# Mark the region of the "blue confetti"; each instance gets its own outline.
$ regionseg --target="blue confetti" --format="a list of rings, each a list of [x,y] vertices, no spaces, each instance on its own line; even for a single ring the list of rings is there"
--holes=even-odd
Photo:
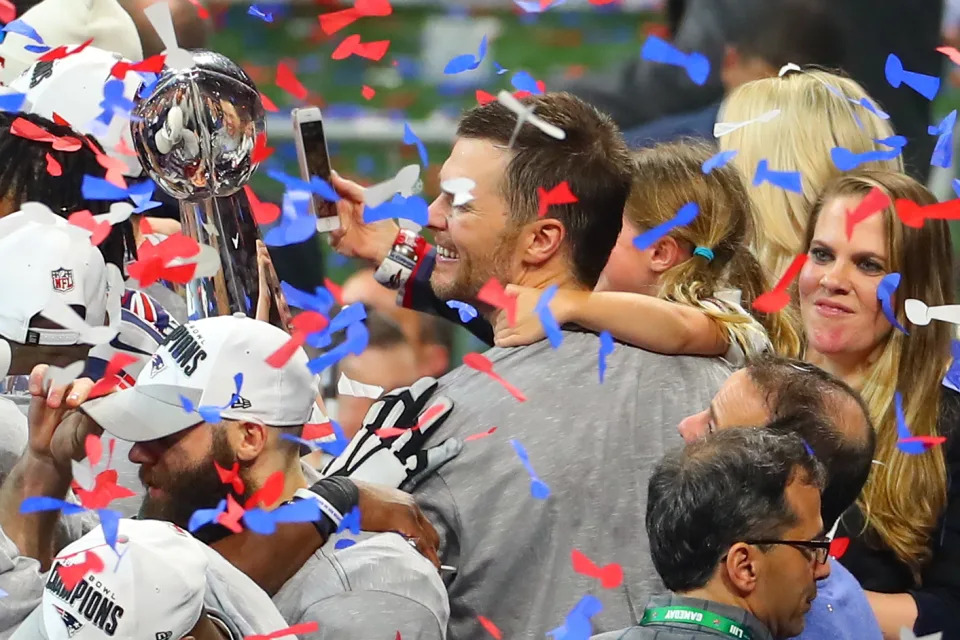
[[[939,91],[940,81],[939,77],[913,72],[905,71],[898,56],[891,53],[886,60],[885,69],[885,75],[888,82],[893,88],[899,88],[901,84],[905,84],[929,100],[933,100]]]
[[[951,184],[954,191],[954,192],[959,199],[960,197],[960,179],[958,179],[954,178]]]
[[[537,475],[534,470],[528,453],[520,442],[514,439],[510,439],[510,442],[531,478],[531,495],[536,499],[546,500],[550,494],[550,489]]]
[[[553,349],[557,349],[562,344],[563,338],[563,334],[560,327],[549,308],[549,304],[556,294],[559,285],[554,284],[545,289],[541,295],[534,309],[538,316],[543,327],[545,333]]]
[[[361,516],[360,511],[358,506],[354,506],[349,513],[344,515],[335,533],[339,533],[348,530],[355,535],[360,534]]]
[[[327,181],[317,176],[312,176],[309,183],[311,187],[312,192],[318,195],[325,200],[329,202],[339,202],[341,198]]]
[[[593,634],[592,624],[590,619],[598,614],[602,610],[603,606],[599,599],[592,595],[588,594],[583,596],[580,600],[566,616],[563,625],[548,632],[556,640],[588,640]]]
[[[307,292],[302,291],[285,282],[281,282],[281,289],[289,305],[296,308],[318,312],[324,315],[328,314],[329,310],[335,302],[333,295],[324,287],[317,287],[312,294]]]
[[[197,409],[197,412],[204,421],[210,424],[218,424],[221,420],[221,411],[219,407],[211,406],[202,406]]]
[[[103,110],[96,120],[108,126],[114,116],[128,117],[136,105],[133,101],[125,97],[125,84],[123,80],[112,78],[105,82],[103,89],[103,99],[99,105]]]
[[[497,75],[502,75],[509,72],[509,69],[503,67],[498,63],[494,60],[493,64]]]
[[[20,506],[20,512],[25,514],[46,511],[60,511],[66,515],[81,513],[87,510],[83,506],[74,504],[63,500],[45,496],[35,496],[24,499]]]
[[[681,207],[674,218],[640,234],[634,238],[633,243],[634,247],[640,250],[645,250],[652,246],[659,239],[669,233],[672,229],[690,224],[694,221],[699,213],[699,206],[694,202],[689,202]]]
[[[157,185],[151,178],[132,185],[127,189],[127,197],[132,200],[135,205],[134,213],[142,213],[148,210],[160,207],[162,203],[152,199]]]
[[[97,511],[104,535],[105,542],[116,551],[116,545],[119,521],[121,514],[115,510],[107,509],[100,509]]]
[[[949,368],[944,378],[944,383],[960,393],[960,341],[954,339],[951,342],[951,348],[952,360]]]
[[[0,111],[9,112],[18,112],[22,110],[24,102],[26,98],[26,94],[16,93],[9,93],[0,95]]]
[[[21,35],[38,43],[43,44],[43,40],[36,30],[21,19],[16,19],[3,27],[3,31],[7,33],[15,33]]]
[[[83,198],[89,200],[105,200],[114,201],[126,199],[129,195],[128,190],[117,186],[104,179],[89,175],[83,177],[81,188]]]
[[[194,406],[191,400],[185,396],[181,395],[180,394],[179,398],[181,405],[183,409],[186,413],[194,413]]]
[[[409,219],[422,227],[427,225],[429,218],[428,205],[422,197],[418,196],[403,197],[398,194],[390,200],[375,207],[364,206],[363,222],[367,224],[381,220],[394,219]]]
[[[447,75],[452,75],[475,69],[479,67],[485,57],[487,50],[487,37],[484,35],[479,46],[479,51],[477,55],[469,54],[458,55],[449,61],[445,67],[443,73]]]
[[[218,516],[226,511],[227,500],[221,500],[216,508],[197,509],[191,516],[188,522],[188,530],[192,533],[207,525],[215,522]]]
[[[260,18],[265,22],[269,23],[273,23],[273,15],[265,13],[256,7],[256,5],[251,5],[248,10],[248,15]]]
[[[700,86],[704,85],[710,73],[710,62],[703,54],[696,52],[688,54],[681,51],[666,41],[654,35],[649,35],[641,51],[642,59],[684,68],[689,78],[696,84]]]
[[[265,511],[259,507],[245,512],[243,516],[243,521],[246,528],[260,535],[272,535],[276,530],[276,523],[270,512]]]
[[[737,154],[737,150],[728,150],[719,152],[704,162],[702,166],[702,171],[705,175],[711,173],[714,169],[722,167],[729,163]]]
[[[427,150],[424,144],[420,139],[413,131],[408,123],[404,122],[404,126],[403,143],[406,145],[416,145],[421,161],[424,167],[428,167],[429,165]]]
[[[877,298],[881,303],[881,307],[885,316],[892,326],[904,333],[906,336],[910,334],[898,321],[892,306],[892,297],[899,285],[901,280],[901,274],[894,272],[888,274],[883,277],[878,285],[877,292]]]
[[[316,218],[309,211],[309,193],[300,191],[287,191],[283,198],[282,214],[279,223],[264,234],[263,241],[267,246],[286,246],[303,242],[312,237],[316,232]]]
[[[357,541],[347,538],[343,538],[336,541],[335,545],[335,549],[338,550],[346,549],[355,545]]]
[[[802,184],[800,172],[778,171],[770,170],[768,166],[768,161],[764,159],[759,161],[753,182],[753,186],[759,186],[766,182],[772,185],[780,188],[798,193],[802,193]]]
[[[895,405],[895,411],[897,424],[898,436],[897,446],[900,451],[909,455],[915,455],[922,454],[925,450],[925,445],[921,442],[905,442],[902,440],[914,437],[906,424],[902,403],[902,395],[898,390],[894,395]]]
[[[448,307],[458,310],[460,321],[465,324],[478,317],[478,313],[476,309],[467,303],[455,300],[451,300],[446,303]]]
[[[956,123],[957,115],[957,110],[953,110],[937,125],[928,127],[928,131],[929,135],[937,135],[939,136],[930,160],[930,165],[948,169],[952,165],[953,131]]]
[[[512,76],[511,81],[512,86],[519,91],[525,91],[535,95],[539,95],[543,93],[534,77],[526,71],[518,71]]]
[[[602,331],[599,335],[600,343],[598,356],[599,381],[603,384],[607,363],[607,357],[613,353],[615,344],[612,336],[609,331]]]
[[[878,150],[856,153],[848,149],[841,147],[834,147],[830,152],[833,163],[840,171],[850,171],[865,163],[891,160],[901,155],[902,147],[897,147],[891,150],[886,151]]]

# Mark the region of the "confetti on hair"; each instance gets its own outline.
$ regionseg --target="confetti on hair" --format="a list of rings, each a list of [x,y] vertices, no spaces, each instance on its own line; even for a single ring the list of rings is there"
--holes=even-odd
[[[780,311],[789,304],[790,296],[787,290],[793,281],[799,274],[809,255],[804,253],[796,256],[776,285],[771,291],[764,292],[753,301],[752,308],[763,313],[775,313]]]
[[[851,239],[853,231],[856,225],[875,214],[890,206],[891,202],[890,198],[880,188],[875,186],[870,191],[863,199],[853,211],[847,211],[846,224],[846,230],[847,240]]]
[[[719,152],[704,162],[702,166],[702,172],[706,175],[711,173],[715,169],[723,167],[727,164],[736,156],[737,152],[736,150],[728,150]]]
[[[902,396],[898,390],[894,396],[895,411],[898,435],[897,447],[902,452],[908,455],[915,455],[922,454],[926,449],[924,444],[913,439],[913,435],[910,431],[906,423],[903,409]]]
[[[661,238],[666,235],[675,228],[685,226],[690,224],[695,220],[699,213],[699,205],[695,202],[689,202],[682,206],[674,217],[670,220],[640,234],[633,239],[633,243],[634,247],[640,250],[645,250],[651,247]]]
[[[564,180],[550,190],[544,189],[542,186],[537,188],[539,202],[538,217],[546,216],[549,206],[558,205],[570,204],[578,202],[578,198],[571,192],[568,182]]]
[[[881,303],[882,311],[888,322],[894,327],[906,335],[910,333],[901,325],[896,316],[892,303],[892,299],[901,281],[901,274],[894,272],[885,275],[878,284],[876,296]]]
[[[960,220],[960,199],[956,199],[945,202],[922,206],[910,200],[898,198],[895,202],[896,213],[904,225],[916,228],[921,228],[925,220],[929,219],[950,220]]]
[[[800,173],[795,171],[780,171],[770,170],[768,160],[762,159],[758,163],[753,181],[753,186],[759,186],[765,183],[790,191],[797,193],[802,193],[802,181]]]
[[[713,129],[713,134],[715,138],[719,138],[729,134],[741,128],[754,124],[770,122],[781,114],[779,109],[774,109],[763,113],[756,117],[748,120],[737,122],[716,122]]]

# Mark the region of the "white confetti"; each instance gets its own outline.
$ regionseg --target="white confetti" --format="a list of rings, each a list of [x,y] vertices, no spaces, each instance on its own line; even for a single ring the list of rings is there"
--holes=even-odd
[[[751,124],[768,122],[776,118],[780,113],[780,109],[773,109],[758,116],[752,119],[740,122],[719,122],[715,123],[713,131],[714,137],[719,138]]]
[[[521,128],[526,121],[538,128],[544,133],[549,136],[559,140],[564,140],[566,137],[565,131],[560,128],[541,119],[534,114],[535,104],[528,107],[524,106],[520,101],[509,92],[505,90],[501,90],[498,95],[498,101],[517,115],[518,120],[508,145],[508,149],[512,146]]]
[[[5,377],[9,371],[12,359],[12,351],[9,343],[0,336],[0,378]]]
[[[912,323],[919,326],[927,326],[932,320],[936,320],[960,325],[960,305],[946,305],[929,307],[922,301],[915,299],[907,299],[904,304],[904,309],[908,320]]]
[[[77,482],[81,488],[87,491],[91,491],[95,488],[96,482],[95,476],[88,459],[80,462],[71,459],[71,463],[73,478]]]
[[[78,378],[83,371],[85,364],[84,360],[80,360],[72,363],[66,367],[62,368],[54,365],[49,365],[42,382],[43,388],[47,389],[51,383],[54,387],[63,387],[69,384]]]
[[[416,186],[420,176],[420,165],[412,164],[401,168],[395,177],[367,188],[364,191],[364,203],[369,207],[374,208],[388,201],[397,193],[404,197],[408,197],[414,194]]]
[[[164,52],[166,56],[165,61],[166,66],[172,69],[183,69],[193,65],[193,57],[189,52],[179,47],[169,4],[166,0],[161,0],[147,7],[143,12],[153,27],[166,48]]]
[[[462,206],[475,198],[471,192],[476,186],[476,182],[468,178],[460,177],[443,181],[440,186],[442,190],[453,195],[453,206]]]
[[[338,390],[339,394],[357,397],[376,399],[380,397],[384,390],[382,387],[367,384],[356,381],[349,378],[342,372],[338,381]]]

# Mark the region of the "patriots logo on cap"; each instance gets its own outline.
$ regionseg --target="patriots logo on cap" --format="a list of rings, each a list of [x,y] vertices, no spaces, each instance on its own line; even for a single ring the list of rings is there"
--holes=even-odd
[[[73,270],[71,269],[60,268],[51,272],[52,284],[54,291],[65,293],[74,290],[74,281]]]
[[[54,608],[61,618],[67,630],[68,637],[71,637],[82,629],[83,623],[69,612],[62,608],[54,605]]]
[[[150,377],[153,377],[165,368],[165,363],[161,355],[158,353],[152,357],[150,364]]]

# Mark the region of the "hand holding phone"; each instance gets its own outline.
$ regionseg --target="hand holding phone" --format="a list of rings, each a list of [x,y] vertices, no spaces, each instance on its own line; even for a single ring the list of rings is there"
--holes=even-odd
[[[329,183],[331,179],[331,167],[320,109],[316,107],[295,109],[292,114],[298,158],[302,179],[308,182],[313,175],[321,178]],[[327,232],[340,228],[340,223],[335,203],[329,202],[314,194],[311,200],[311,209],[317,218],[317,231]]]

